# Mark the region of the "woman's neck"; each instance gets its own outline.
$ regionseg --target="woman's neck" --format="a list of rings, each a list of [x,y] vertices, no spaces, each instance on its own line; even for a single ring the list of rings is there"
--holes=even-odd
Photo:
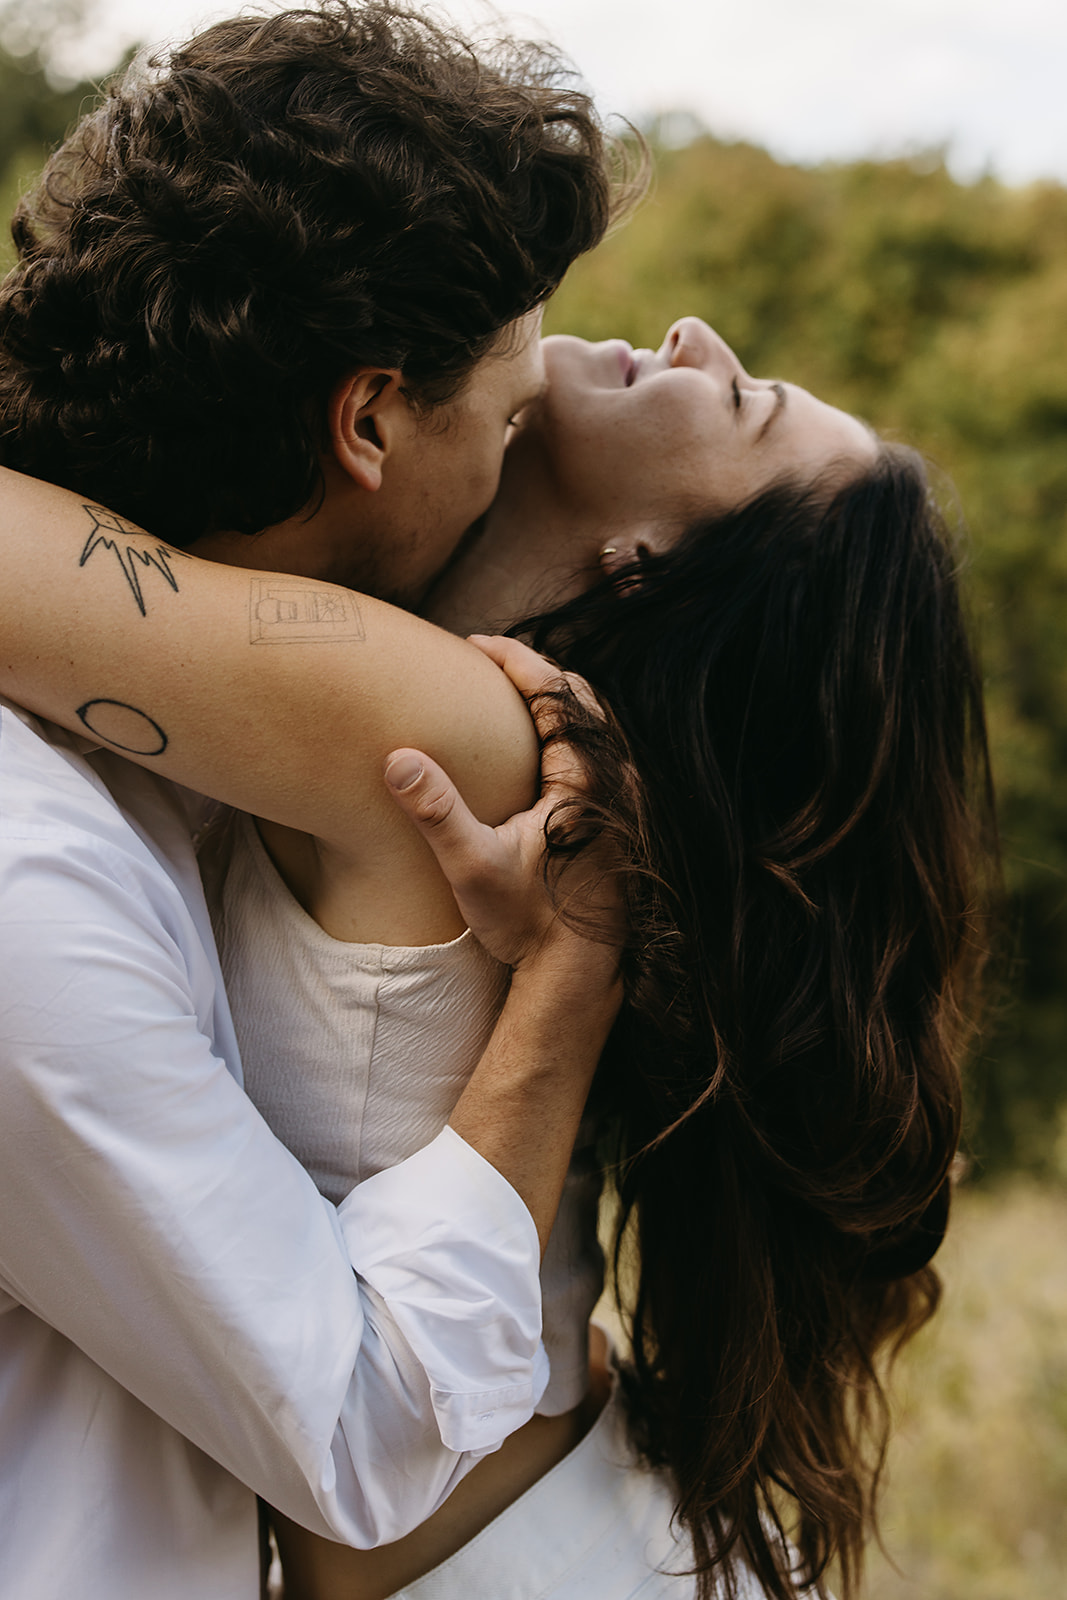
[[[472,632],[502,632],[529,615],[551,608],[599,577],[594,554],[587,547],[593,540],[584,536],[579,517],[560,504],[536,442],[519,440],[511,448],[521,461],[508,460],[496,499],[426,596],[421,611],[427,619],[463,637]]]

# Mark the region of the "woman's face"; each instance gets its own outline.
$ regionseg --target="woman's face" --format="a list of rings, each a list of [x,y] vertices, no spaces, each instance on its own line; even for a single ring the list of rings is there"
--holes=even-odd
[[[565,336],[543,340],[547,387],[542,397],[519,417],[506,457],[500,490],[484,526],[434,594],[430,614],[452,627],[500,625],[573,592],[643,551],[662,552],[699,518],[728,511],[786,476],[805,482],[840,469],[842,481],[874,461],[878,447],[864,424],[794,385],[750,377],[725,342],[700,319],[686,317],[672,326],[659,350],[633,350],[623,340],[595,344]],[[616,553],[601,558],[604,545]]]
[[[542,342],[548,385],[544,400],[533,410],[527,425],[545,441],[550,469],[571,510],[597,513],[604,522],[690,523],[700,516],[728,511],[784,476],[815,477],[839,459],[846,471],[874,460],[875,444],[863,424],[793,385],[750,377],[728,345],[700,319],[686,317],[672,326],[659,350],[633,350],[621,340],[595,345],[565,336]]]

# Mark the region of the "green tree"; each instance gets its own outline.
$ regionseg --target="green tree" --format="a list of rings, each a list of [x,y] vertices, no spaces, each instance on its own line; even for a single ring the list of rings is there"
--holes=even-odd
[[[970,535],[969,590],[987,669],[990,723],[1012,911],[1007,985],[991,1037],[971,1076],[970,1142],[984,1169],[1018,1166],[1067,1175],[1067,604],[1067,190],[1050,183],[1014,190],[987,179],[969,186],[955,182],[940,159],[802,168],[782,166],[761,150],[702,137],[680,150],[658,150],[655,192],[633,222],[575,269],[550,309],[550,326],[597,338],[616,333],[655,347],[675,316],[694,312],[716,325],[754,372],[792,378],[922,449],[955,483]]]
[[[18,197],[31,183],[48,153],[100,95],[100,84],[87,78],[72,82],[59,71],[57,51],[67,50],[82,37],[93,15],[89,0],[10,0],[0,7],[0,205],[4,219],[10,217]],[[6,233],[0,249],[0,271],[12,263],[13,255]]]

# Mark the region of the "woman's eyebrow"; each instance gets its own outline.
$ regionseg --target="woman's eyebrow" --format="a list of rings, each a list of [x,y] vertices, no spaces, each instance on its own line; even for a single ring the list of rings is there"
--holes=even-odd
[[[756,436],[756,442],[760,442],[783,411],[787,401],[787,392],[785,386],[779,382],[775,382],[770,385],[776,395],[776,404],[761,426]]]

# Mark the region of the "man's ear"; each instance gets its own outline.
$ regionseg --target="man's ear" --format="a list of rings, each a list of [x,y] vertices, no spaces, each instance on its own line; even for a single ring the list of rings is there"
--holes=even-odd
[[[371,492],[380,490],[384,461],[394,443],[397,428],[410,414],[407,399],[401,392],[402,374],[398,369],[361,368],[337,382],[330,395],[327,414],[330,445],[335,458],[342,469],[357,485]]]

